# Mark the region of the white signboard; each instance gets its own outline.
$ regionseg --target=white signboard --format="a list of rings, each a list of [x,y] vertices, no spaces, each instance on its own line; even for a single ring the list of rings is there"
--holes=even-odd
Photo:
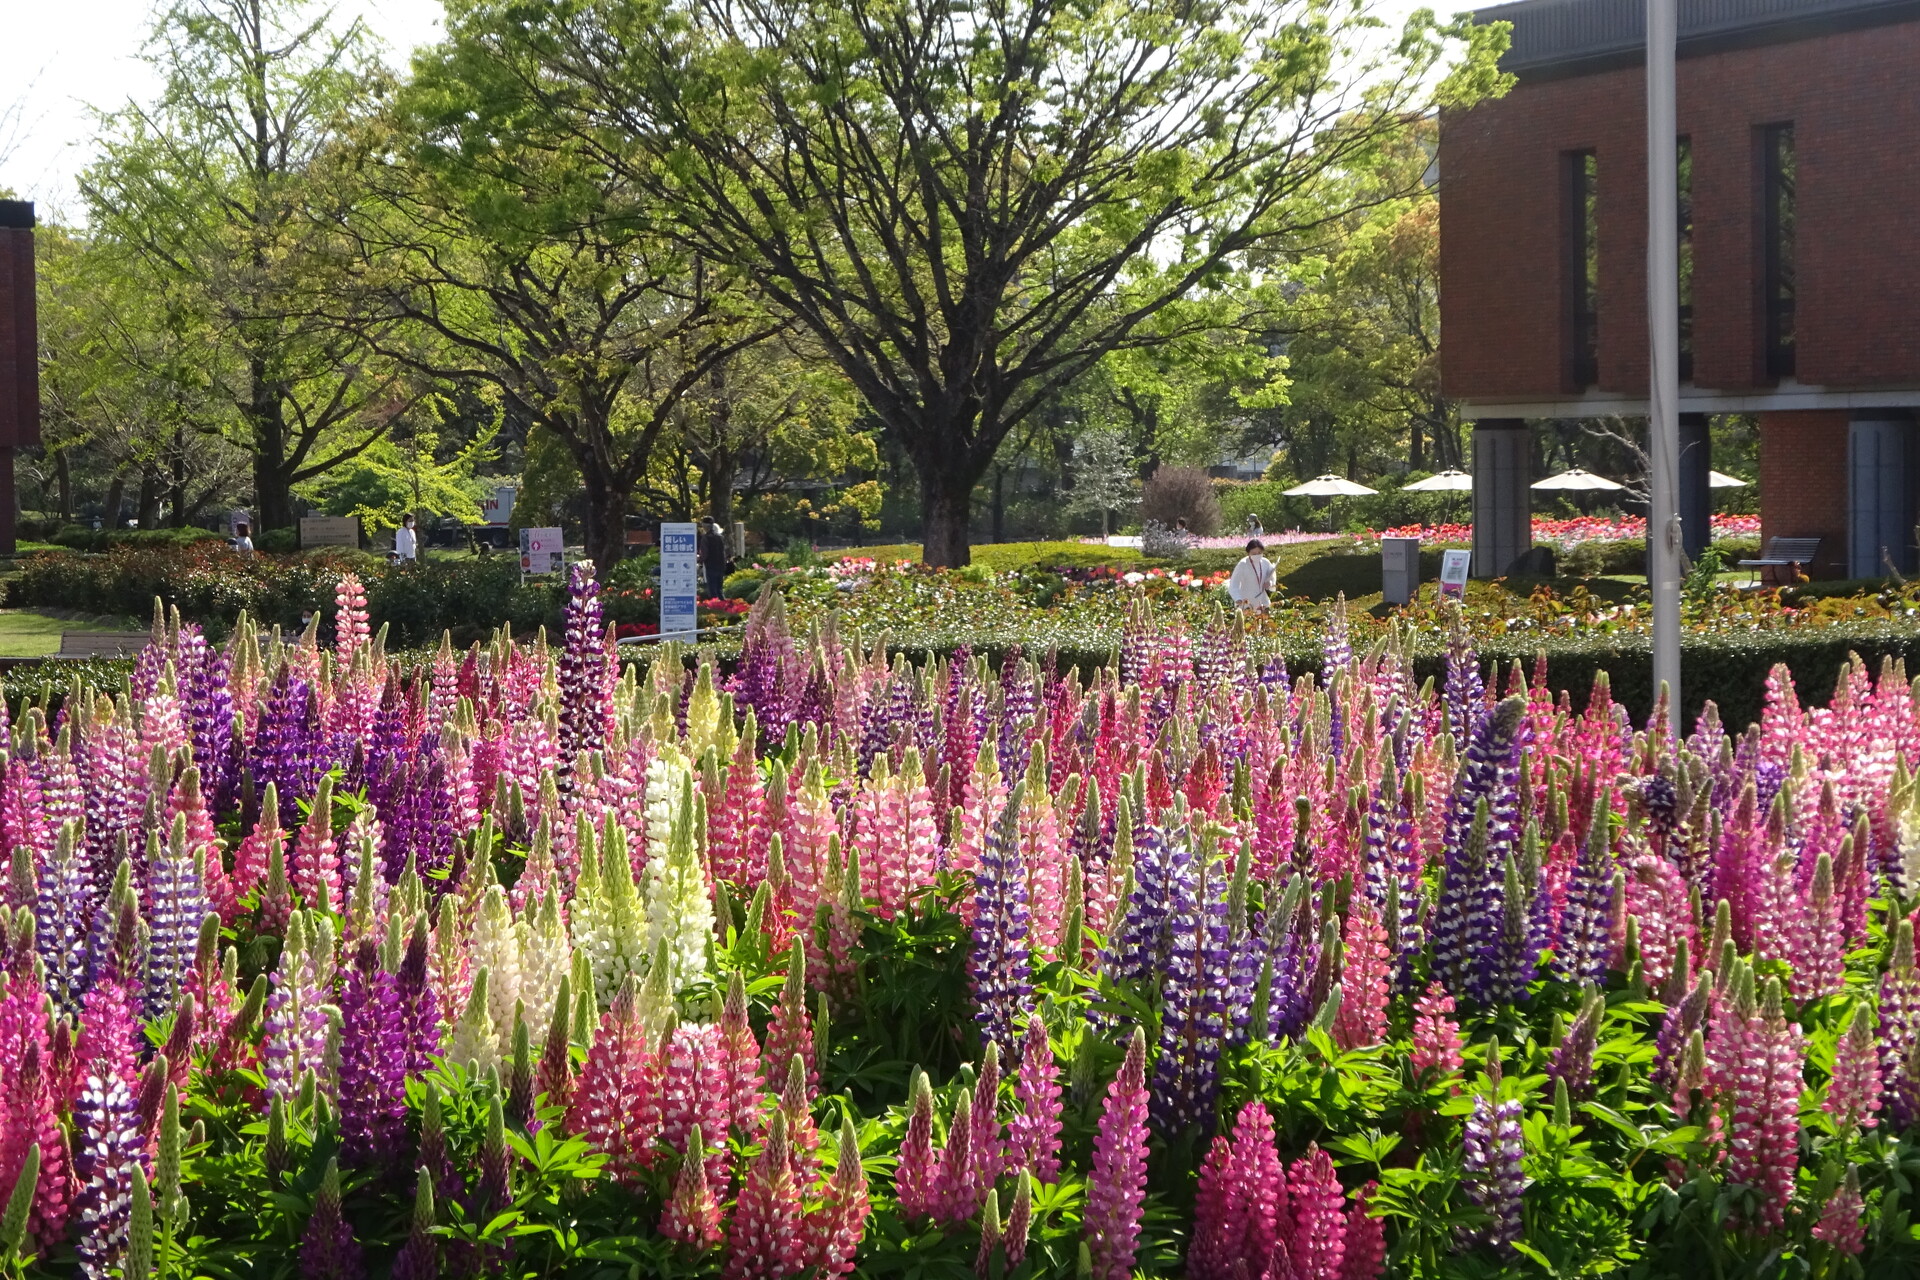
[[[481,502],[482,522],[490,526],[504,526],[510,523],[517,490],[512,486],[500,486],[495,489],[492,495]]]
[[[299,522],[299,541],[302,548],[329,546],[358,547],[361,526],[357,517],[338,517],[310,516],[301,518]]]
[[[1469,574],[1472,553],[1467,550],[1451,549],[1443,551],[1440,575],[1440,593],[1442,598],[1464,600],[1464,593]]]
[[[660,528],[660,634],[664,636],[694,633],[697,629],[697,606],[699,586],[697,559],[698,532],[694,523],[663,523]]]
[[[520,533],[520,550],[521,570],[523,574],[555,574],[564,572],[564,552],[563,531],[556,527],[544,528],[521,528]]]

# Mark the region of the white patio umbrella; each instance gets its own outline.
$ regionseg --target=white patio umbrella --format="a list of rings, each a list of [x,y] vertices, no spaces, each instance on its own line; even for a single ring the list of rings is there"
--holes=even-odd
[[[1530,487],[1535,490],[1550,491],[1622,491],[1625,486],[1598,475],[1576,467],[1534,483]]]
[[[1456,468],[1450,468],[1425,479],[1407,484],[1402,488],[1402,492],[1467,492],[1472,490],[1473,482],[1471,475]]]
[[[1747,487],[1749,482],[1740,479],[1715,470],[1710,470],[1708,482],[1711,489],[1726,489]]]
[[[1378,491],[1331,474],[1326,474],[1284,491],[1285,496],[1304,496],[1318,498],[1327,498],[1343,496],[1366,496],[1375,495]]]

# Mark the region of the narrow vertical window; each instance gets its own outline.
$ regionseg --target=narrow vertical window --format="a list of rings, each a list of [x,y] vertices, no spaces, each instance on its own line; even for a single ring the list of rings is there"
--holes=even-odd
[[[1693,232],[1691,186],[1692,161],[1690,139],[1683,136],[1677,140],[1678,251],[1678,293],[1679,376],[1682,381],[1691,381],[1693,377],[1693,303],[1691,290],[1693,278]]]
[[[1761,198],[1763,263],[1762,278],[1765,369],[1770,378],[1788,378],[1795,375],[1795,308],[1796,286],[1795,221],[1795,143],[1792,123],[1770,125],[1761,130]]]
[[[1564,245],[1568,380],[1576,391],[1591,386],[1597,381],[1598,293],[1597,161],[1593,151],[1567,153],[1563,158],[1566,189],[1566,221]]]

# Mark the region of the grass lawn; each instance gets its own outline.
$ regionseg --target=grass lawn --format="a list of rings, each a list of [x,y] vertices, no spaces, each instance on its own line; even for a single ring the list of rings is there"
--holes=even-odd
[[[21,609],[0,609],[0,657],[37,657],[54,653],[60,649],[62,633],[66,631],[131,631],[144,629],[145,624],[130,618],[104,618],[93,615],[82,617],[58,617],[46,611]]]

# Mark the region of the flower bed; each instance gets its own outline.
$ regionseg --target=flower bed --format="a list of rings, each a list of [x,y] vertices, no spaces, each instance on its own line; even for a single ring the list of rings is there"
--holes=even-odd
[[[209,647],[193,625],[175,625],[135,663],[124,702],[95,697],[19,716],[0,801],[9,890],[0,1027],[0,1249],[27,1275],[465,1275],[1310,1277],[1567,1274],[1899,1274],[1917,1263],[1904,1200],[1920,1103],[1920,977],[1906,905],[1920,885],[1920,800],[1906,762],[1920,753],[1920,713],[1903,679],[1851,667],[1830,708],[1808,711],[1777,672],[1755,733],[1636,731],[1601,680],[1581,711],[1517,679],[1499,696],[1463,637],[1425,691],[1402,644],[1360,650],[1336,613],[1312,681],[1250,651],[1241,631],[1132,612],[1117,666],[1089,682],[1031,661],[892,664],[844,630],[794,635],[775,594],[757,609],[733,676],[671,660],[617,669],[593,583],[579,575],[559,645],[449,648],[408,676],[371,643],[358,581],[340,584],[331,661],[308,645]]]

